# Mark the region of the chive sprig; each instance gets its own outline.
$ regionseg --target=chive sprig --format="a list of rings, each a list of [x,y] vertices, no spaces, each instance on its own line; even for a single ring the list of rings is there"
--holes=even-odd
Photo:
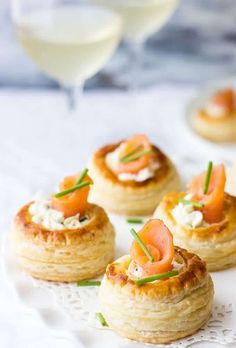
[[[211,161],[209,161],[207,170],[203,186],[203,193],[206,194],[208,193],[209,186],[212,172],[213,166],[213,162]]]
[[[101,281],[97,280],[85,280],[77,282],[77,286],[99,286],[101,285]]]
[[[85,187],[90,185],[90,182],[88,181],[84,181],[86,182],[83,182],[79,184],[77,184],[70,188],[66,190],[59,192],[54,195],[57,198],[59,198],[63,196],[73,192],[79,189],[81,189]]]
[[[70,188],[63,191],[59,192],[54,195],[57,198],[59,198],[63,196],[73,192],[75,191],[83,188],[90,185],[91,183],[88,181],[83,181],[87,175],[88,171],[88,168],[85,168],[82,172],[80,176],[75,185]]]
[[[138,152],[140,150],[142,150],[143,146],[141,145],[139,145],[137,146],[127,153],[127,154],[120,158],[120,162],[122,162],[127,158]]]
[[[122,159],[124,160],[119,160],[123,163],[128,163],[138,159],[143,156],[151,153],[152,151],[150,148],[149,150],[145,150],[138,153],[136,153],[125,158]]]
[[[139,279],[135,281],[135,284],[139,286],[147,283],[162,279],[167,278],[169,278],[178,275],[179,273],[176,269],[175,271],[171,271],[164,273],[159,274],[147,277]]]
[[[86,176],[89,170],[88,168],[85,168],[82,172],[77,182],[76,183],[77,186],[79,184],[82,183]]]
[[[102,313],[101,312],[97,312],[99,313],[96,313],[97,317],[99,320],[101,324],[101,325],[105,327],[105,326],[109,326],[108,325]]]
[[[133,237],[137,242],[143,251],[146,255],[149,260],[149,261],[153,262],[154,260],[154,258],[149,251],[143,242],[140,238],[136,231],[133,229],[130,230],[130,231]]]
[[[204,204],[203,203],[191,200],[187,200],[183,198],[180,198],[178,201],[183,204],[186,205],[191,205],[198,208],[204,208]]]
[[[127,222],[131,224],[139,224],[143,223],[143,220],[139,218],[127,218]]]

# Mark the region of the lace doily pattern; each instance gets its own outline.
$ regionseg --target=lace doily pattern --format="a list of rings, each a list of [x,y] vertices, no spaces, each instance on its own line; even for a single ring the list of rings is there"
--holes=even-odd
[[[98,297],[99,287],[79,287],[75,284],[67,284],[41,281],[35,280],[35,285],[52,293],[58,305],[71,320],[81,327],[81,325],[87,326],[98,329],[104,329],[109,330],[109,327],[103,328],[97,318],[96,313],[100,311]],[[169,344],[168,346],[175,348],[182,347],[186,348],[195,343],[204,341],[209,342],[215,342],[224,345],[232,343],[236,343],[236,329],[228,326],[232,318],[233,308],[232,303],[225,305],[215,305],[213,309],[212,315],[207,324],[194,335]],[[165,347],[168,345],[154,345],[160,347]]]

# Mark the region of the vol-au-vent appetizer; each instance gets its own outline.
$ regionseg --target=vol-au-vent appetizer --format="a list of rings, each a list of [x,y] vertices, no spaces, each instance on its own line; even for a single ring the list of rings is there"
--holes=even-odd
[[[193,334],[206,323],[211,313],[214,292],[212,280],[208,273],[204,262],[196,255],[192,254],[181,248],[173,245],[172,234],[162,221],[157,219],[152,219],[147,222],[138,234],[131,229],[134,240],[131,246],[130,255],[123,256],[108,266],[100,287],[100,301],[103,314],[109,326],[115,331],[126,338],[149,343],[166,343]]]
[[[18,212],[13,221],[11,235],[11,243],[19,264],[25,271],[35,277],[47,280],[71,282],[95,277],[103,273],[108,263],[112,261],[114,253],[114,244],[115,234],[114,229],[102,207],[88,203],[88,197],[92,181],[86,168],[81,174],[65,177],[60,186],[60,191],[47,200],[41,200],[32,202],[27,204]]]
[[[175,244],[179,245],[190,251],[198,254],[207,264],[209,270],[214,271],[230,267],[236,264],[236,198],[224,192],[226,179],[224,165],[217,165],[213,166],[212,162],[209,162],[207,171],[195,178],[191,181],[186,192],[170,193],[165,196],[157,208],[154,216],[162,219],[172,232],[174,237]]]
[[[204,137],[210,140],[218,142],[228,142],[236,140],[236,92],[230,88],[220,90],[214,94],[210,100],[200,109],[196,112],[192,119],[192,125],[195,131]]]
[[[90,172],[95,185],[91,189],[91,199],[105,208],[116,213],[128,215],[147,215],[152,213],[163,195],[168,192],[179,189],[180,180],[176,170],[170,159],[155,146],[151,144],[148,138],[144,135],[140,134],[136,134],[130,139],[114,144],[107,145],[96,151],[92,158],[90,165]]]

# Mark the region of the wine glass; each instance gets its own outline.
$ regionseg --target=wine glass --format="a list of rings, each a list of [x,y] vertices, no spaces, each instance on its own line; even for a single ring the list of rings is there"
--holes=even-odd
[[[98,72],[104,66],[111,56],[118,44],[120,40],[122,29],[122,21],[119,15],[110,9],[88,3],[78,0],[12,0],[11,4],[12,16],[17,39],[26,52],[41,69],[44,72],[58,81],[67,91],[70,110],[75,110],[77,98],[77,90],[82,90],[84,81]]]
[[[148,37],[158,31],[166,23],[176,7],[178,0],[90,0],[93,3],[106,6],[115,10],[122,16],[124,28],[124,39],[127,43],[130,53],[130,58],[128,82],[129,87],[133,88],[137,87],[140,71],[145,43]]]

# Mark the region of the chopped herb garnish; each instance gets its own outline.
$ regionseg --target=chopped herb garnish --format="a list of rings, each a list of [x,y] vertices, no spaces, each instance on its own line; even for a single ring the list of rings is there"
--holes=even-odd
[[[102,313],[101,312],[97,312],[99,313],[96,313],[97,317],[99,320],[102,326],[108,326],[108,325]]]
[[[86,181],[79,184],[76,184],[76,185],[64,191],[62,191],[54,195],[54,196],[58,198],[73,192],[79,189],[81,189],[85,187],[90,185],[90,182],[88,181]]]
[[[211,161],[209,161],[207,170],[204,182],[203,189],[203,193],[206,194],[207,194],[209,186],[211,176],[213,167],[213,162]]]
[[[77,286],[99,286],[101,285],[101,281],[91,280],[85,280],[77,282]]]
[[[137,242],[146,255],[148,257],[149,261],[153,262],[154,260],[154,258],[149,251],[145,245],[142,241],[139,236],[134,229],[131,229],[130,231],[133,237]]]
[[[79,218],[79,221],[82,222],[83,222],[89,218],[86,216],[81,216],[83,217]]]
[[[191,205],[198,208],[204,208],[204,204],[196,201],[191,200],[187,200],[183,198],[180,198],[179,201],[180,202],[185,205]]]
[[[136,285],[140,285],[139,286],[144,284],[147,283],[162,279],[167,278],[169,278],[177,275],[180,273],[177,271],[172,271],[168,272],[155,275],[148,277],[140,279],[139,279],[135,281]]]
[[[127,221],[128,223],[135,224],[139,224],[143,223],[143,220],[139,218],[128,218]]]
[[[89,170],[88,168],[85,168],[82,172],[77,182],[76,181],[76,185],[77,185],[83,182],[83,181],[87,174]]]
[[[124,156],[120,158],[120,162],[122,162],[128,157],[129,157],[137,152],[143,148],[143,147],[142,145],[138,145],[138,146],[134,148],[134,149],[130,151]]]
[[[122,160],[120,161],[123,163],[128,163],[140,158],[141,157],[145,155],[149,154],[153,151],[150,149],[148,150],[146,150],[133,155],[129,156]]]

